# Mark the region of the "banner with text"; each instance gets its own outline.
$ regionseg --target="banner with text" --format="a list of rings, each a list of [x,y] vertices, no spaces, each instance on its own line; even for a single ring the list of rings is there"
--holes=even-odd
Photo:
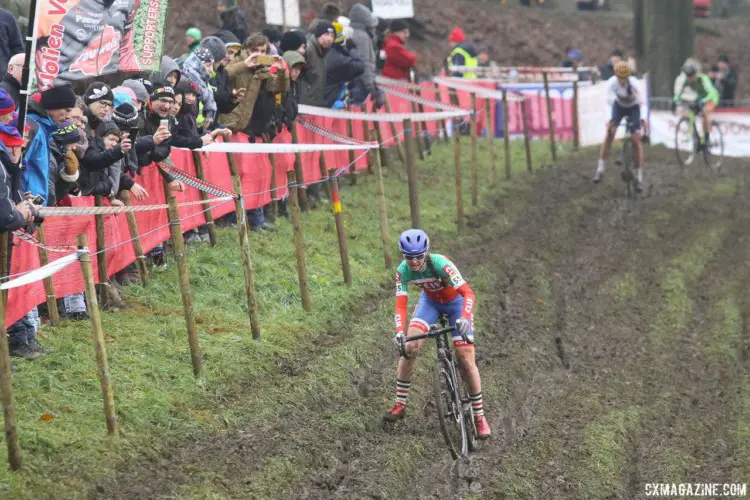
[[[74,81],[119,72],[155,71],[159,69],[162,55],[168,0],[39,0],[36,11],[35,28],[36,43],[35,64],[36,87],[41,90],[51,87],[56,79]]]
[[[382,19],[395,19],[414,18],[414,13],[413,0],[372,0],[373,14]]]

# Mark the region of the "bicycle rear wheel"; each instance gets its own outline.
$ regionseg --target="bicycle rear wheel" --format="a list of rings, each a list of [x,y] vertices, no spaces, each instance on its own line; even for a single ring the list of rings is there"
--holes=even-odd
[[[451,454],[454,460],[469,453],[464,419],[458,391],[458,381],[454,376],[455,371],[449,359],[438,359],[435,369],[433,390],[441,431]]]
[[[675,131],[675,141],[674,145],[677,158],[679,163],[682,167],[690,165],[694,161],[696,148],[695,139],[695,134],[690,120],[686,117],[682,117],[678,122]]]
[[[704,151],[704,161],[707,167],[713,171],[714,171],[720,168],[723,160],[724,152],[724,146],[723,135],[720,126],[714,122],[711,127],[710,140]]]

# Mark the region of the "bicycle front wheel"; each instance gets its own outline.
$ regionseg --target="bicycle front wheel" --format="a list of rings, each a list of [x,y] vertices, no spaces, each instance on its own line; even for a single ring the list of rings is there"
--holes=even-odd
[[[435,368],[433,391],[441,430],[450,452],[454,460],[469,453],[466,440],[466,431],[458,388],[458,381],[455,374],[455,369],[448,359],[439,359]]]
[[[694,161],[696,148],[695,135],[690,119],[686,117],[682,117],[678,122],[675,131],[675,142],[674,146],[676,155],[679,163],[682,167],[690,165]]]
[[[721,167],[724,154],[724,146],[723,135],[720,127],[715,121],[712,125],[710,135],[710,139],[704,151],[704,162],[713,172]]]

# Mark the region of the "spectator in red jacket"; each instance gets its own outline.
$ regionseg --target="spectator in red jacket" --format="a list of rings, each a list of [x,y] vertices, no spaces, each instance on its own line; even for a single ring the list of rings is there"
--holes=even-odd
[[[416,55],[405,48],[405,44],[411,34],[405,21],[399,20],[395,20],[391,22],[390,29],[391,33],[385,41],[383,47],[386,54],[385,64],[382,73],[384,77],[395,79],[409,80],[409,70],[416,65]]]

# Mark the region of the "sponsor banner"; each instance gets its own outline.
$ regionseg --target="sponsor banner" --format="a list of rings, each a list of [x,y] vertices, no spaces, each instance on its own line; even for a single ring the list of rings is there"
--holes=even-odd
[[[300,27],[300,12],[298,0],[264,0],[265,10],[266,24],[290,27]]]
[[[382,19],[393,19],[414,18],[414,13],[413,0],[372,0],[373,14]]]
[[[724,152],[725,156],[742,157],[750,156],[750,113],[728,112],[719,112],[713,114],[713,120],[718,123],[722,132],[724,145]],[[652,111],[650,117],[650,136],[652,144],[662,144],[673,149],[675,142],[676,126],[680,117],[674,115],[669,111]],[[698,128],[702,131],[702,120],[698,118]]]
[[[74,81],[119,72],[150,72],[159,70],[162,55],[168,0],[39,0],[37,4],[35,26],[35,66],[36,88],[43,90],[52,86],[55,80]]]
[[[579,140],[582,147],[601,144],[605,136],[607,124],[611,118],[611,107],[607,101],[607,81],[579,88],[578,108],[579,118]],[[646,79],[639,79],[638,84],[638,89],[644,97],[648,96],[648,85]],[[648,116],[648,105],[641,106],[641,117],[646,120]],[[624,135],[624,127],[620,127],[617,133],[618,138]]]

